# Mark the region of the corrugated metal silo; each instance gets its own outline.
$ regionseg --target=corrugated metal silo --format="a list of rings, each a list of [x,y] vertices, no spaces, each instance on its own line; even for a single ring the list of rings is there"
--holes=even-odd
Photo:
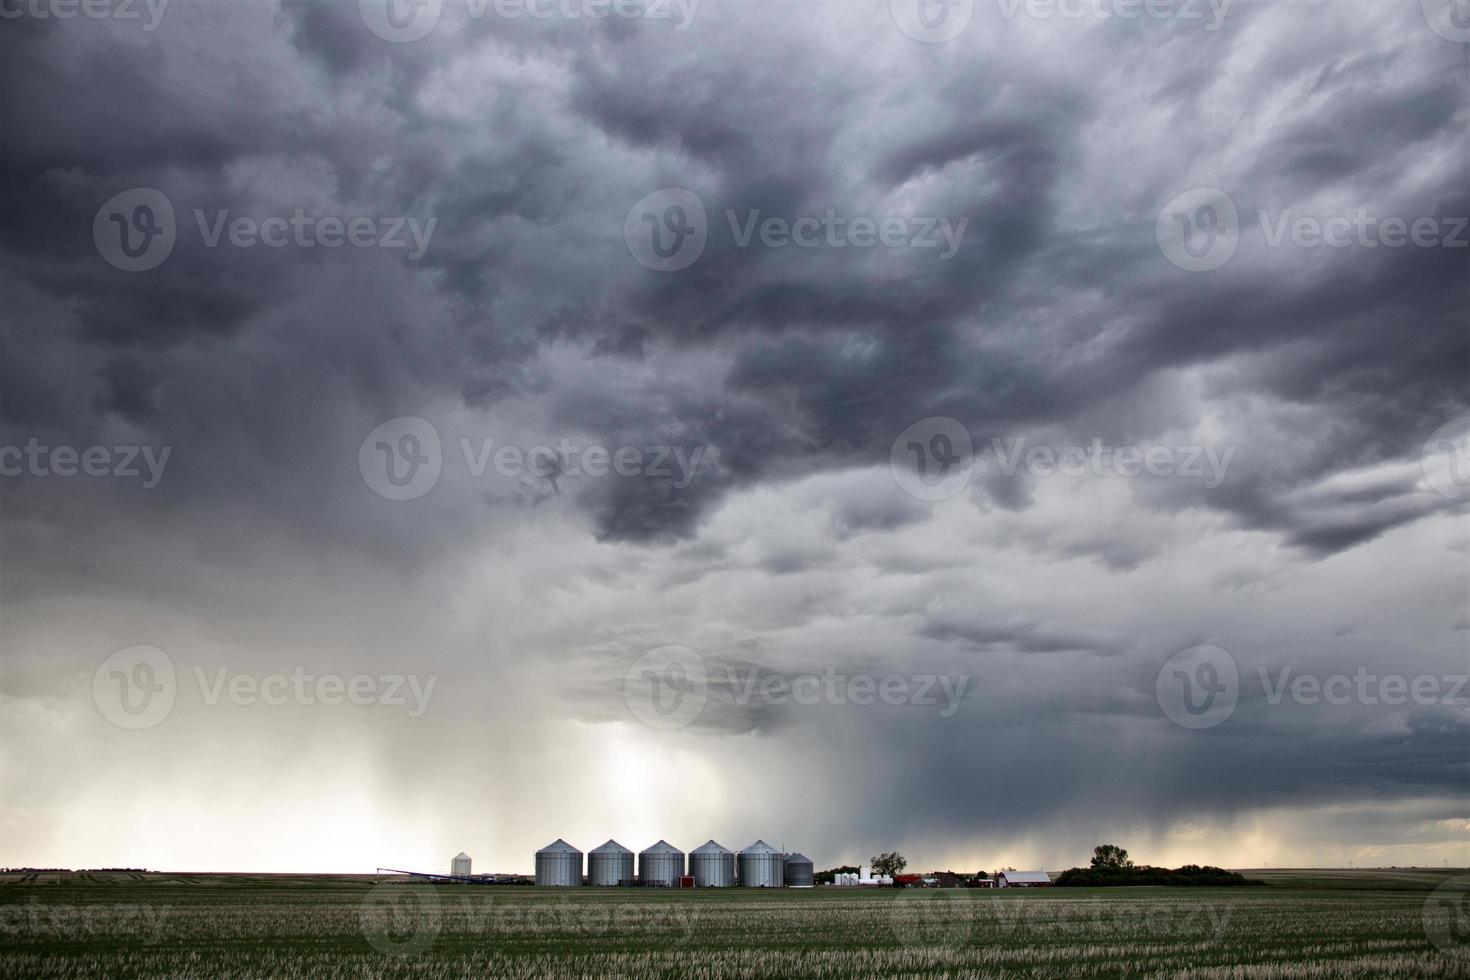
[[[582,885],[583,853],[560,838],[558,839],[535,853],[535,884],[539,886],[569,887]]]
[[[732,887],[735,883],[735,854],[712,840],[711,840],[690,852],[689,859],[689,872],[693,875],[696,887]]]
[[[812,887],[814,883],[814,868],[811,860],[798,852],[785,855],[783,866],[784,884],[789,887]]]
[[[457,877],[467,877],[471,875],[471,859],[465,852],[461,852],[452,859],[450,874]]]
[[[665,841],[661,840],[640,853],[639,858],[639,881],[646,886],[678,887],[680,876],[685,874],[685,854]]]
[[[784,857],[782,853],[761,840],[757,841],[740,852],[738,856],[738,868],[739,886],[744,887],[781,887],[783,883],[783,871]]]
[[[610,840],[588,852],[588,884],[595,886],[614,886],[634,880],[634,853],[614,840]]]

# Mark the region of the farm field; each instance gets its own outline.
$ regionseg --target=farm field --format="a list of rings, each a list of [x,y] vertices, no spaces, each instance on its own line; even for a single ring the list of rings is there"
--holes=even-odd
[[[331,978],[578,977],[675,978],[1100,977],[1256,978],[1470,977],[1470,937],[1464,930],[1469,879],[1462,873],[1427,870],[1398,876],[1388,888],[1370,872],[1273,872],[1271,886],[1233,889],[1135,888],[1124,889],[671,891],[417,884],[368,876],[53,874],[0,876],[0,976],[55,978]]]

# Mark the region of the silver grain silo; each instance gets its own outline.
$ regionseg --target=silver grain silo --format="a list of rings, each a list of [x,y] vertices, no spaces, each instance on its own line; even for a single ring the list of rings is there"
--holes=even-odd
[[[680,876],[685,875],[685,854],[665,841],[661,840],[640,853],[638,863],[640,884],[647,886],[678,887]]]
[[[612,839],[602,845],[588,852],[588,884],[594,886],[616,886],[625,882],[630,883],[634,881],[634,853]]]
[[[535,884],[539,886],[571,887],[582,885],[583,863],[583,853],[561,839],[558,839],[535,853]]]
[[[711,840],[690,852],[689,857],[689,873],[693,876],[696,887],[732,887],[735,883],[735,854],[712,840]]]
[[[741,887],[781,887],[783,883],[783,853],[761,840],[757,841],[740,852],[738,856],[738,882]]]
[[[451,868],[450,875],[456,877],[469,877],[471,874],[471,859],[465,852],[460,852],[451,860]]]
[[[784,884],[789,887],[814,887],[814,869],[811,860],[799,853],[790,853],[785,856],[783,864]]]

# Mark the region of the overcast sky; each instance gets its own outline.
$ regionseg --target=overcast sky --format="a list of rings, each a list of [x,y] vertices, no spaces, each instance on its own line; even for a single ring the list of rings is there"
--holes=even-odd
[[[464,849],[480,871],[528,871],[537,846],[771,841],[828,867],[898,848],[915,868],[1069,867],[1109,840],[1145,862],[1234,865],[1470,864],[1470,331],[1470,30],[1441,2],[1100,3],[704,0],[635,6],[430,0],[122,3],[4,2],[0,35],[5,137],[0,143],[0,653],[0,865],[362,871],[381,866],[443,870]]]

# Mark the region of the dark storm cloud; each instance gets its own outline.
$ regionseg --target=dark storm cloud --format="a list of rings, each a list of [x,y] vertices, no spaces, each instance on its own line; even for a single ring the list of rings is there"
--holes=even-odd
[[[191,610],[208,636],[239,633],[374,656],[390,641],[460,681],[466,698],[523,695],[528,715],[626,722],[621,679],[637,654],[668,642],[698,646],[717,675],[699,740],[768,739],[794,792],[819,782],[854,827],[879,839],[902,827],[962,836],[982,809],[999,833],[1028,834],[1040,812],[1157,821],[1297,802],[1463,793],[1464,716],[1441,707],[1396,719],[1269,713],[1249,699],[1219,732],[1182,732],[1159,715],[1153,672],[1172,651],[1222,633],[1344,657],[1322,628],[1305,641],[1290,631],[1300,612],[1260,608],[1284,582],[1323,581],[1338,623],[1363,609],[1363,634],[1440,667],[1467,613],[1447,603],[1443,556],[1409,558],[1416,528],[1461,506],[1423,490],[1418,450],[1439,424],[1466,411],[1470,250],[1444,247],[1303,249],[1262,245],[1280,213],[1454,218],[1470,213],[1465,52],[1426,29],[1417,10],[1240,5],[1221,29],[985,21],[949,45],[924,45],[898,33],[883,4],[756,6],[708,0],[687,32],[647,23],[469,20],[458,3],[425,40],[394,45],[368,31],[356,3],[179,4],[151,34],[117,25],[6,20],[0,39],[6,138],[0,145],[0,425],[4,444],[138,441],[173,446],[171,470],[156,492],[19,478],[5,485],[5,603],[50,647],[73,653]],[[1136,478],[1113,497],[1073,496],[1043,475],[1000,472],[991,440],[1027,436],[1037,444],[1203,444],[1236,450],[1223,482]],[[954,719],[741,700],[726,671],[792,674],[827,668],[974,675]],[[194,211],[240,215],[412,216],[437,223],[421,260],[379,250],[207,247]],[[703,449],[697,473],[579,479],[560,458],[552,475],[486,480],[468,474],[460,440],[551,446],[564,435],[585,446]],[[740,246],[730,222],[826,213],[852,218],[909,215],[968,222],[957,251]],[[937,506],[904,493],[888,466],[898,433],[932,415],[961,420],[979,454],[968,491]],[[1153,236],[1163,203],[1198,185],[1223,188],[1239,208],[1241,245],[1230,263],[1205,273],[1171,266]],[[180,240],[164,265],[141,274],[112,268],[91,239],[98,207],[128,187],[157,187],[175,204]],[[379,421],[422,415],[441,436],[444,477],[420,500],[384,501],[357,472],[360,441]],[[652,273],[630,255],[622,224],[642,196],[675,185],[697,192],[708,213],[708,246],[688,269]],[[138,620],[80,640],[57,625],[56,599],[126,600]],[[1346,562],[1380,544],[1424,605],[1392,604]],[[403,630],[381,640],[378,616]]]
[[[1125,648],[1113,640],[1102,636],[1071,634],[1034,622],[998,622],[978,621],[945,615],[934,617],[919,629],[919,635],[948,642],[956,641],[977,651],[1006,650],[1029,654],[1080,653],[1095,656],[1107,656],[1121,653]]]

